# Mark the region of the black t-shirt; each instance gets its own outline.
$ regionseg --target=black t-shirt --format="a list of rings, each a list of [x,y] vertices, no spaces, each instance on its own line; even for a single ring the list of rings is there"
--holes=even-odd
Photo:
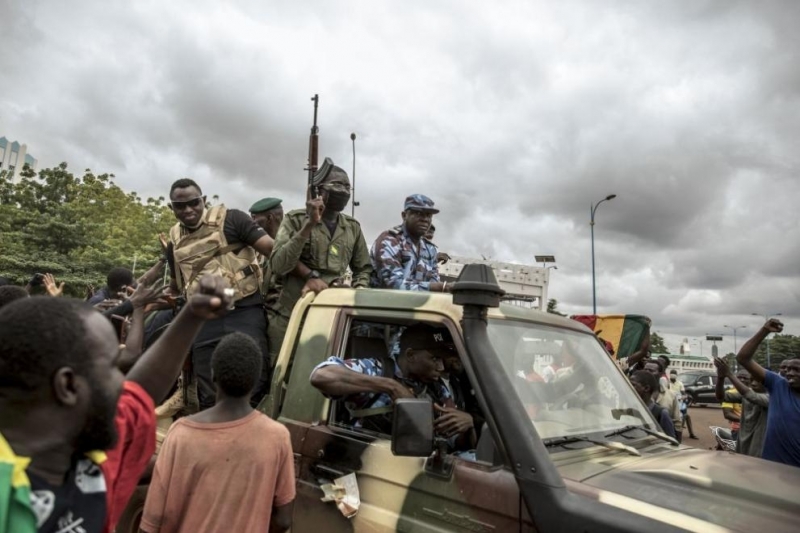
[[[103,529],[107,511],[105,479],[100,467],[87,458],[81,458],[75,462],[62,486],[54,486],[28,471],[31,487],[31,506],[37,518],[37,529],[39,533],[71,532],[100,533]]]
[[[236,244],[243,243],[250,246],[267,234],[265,230],[258,225],[248,214],[236,209],[229,209],[226,214],[224,226],[224,234],[228,244]],[[237,307],[262,304],[262,297],[259,291],[236,302]],[[175,274],[173,244],[170,242],[167,248],[167,257],[170,270],[174,278]]]

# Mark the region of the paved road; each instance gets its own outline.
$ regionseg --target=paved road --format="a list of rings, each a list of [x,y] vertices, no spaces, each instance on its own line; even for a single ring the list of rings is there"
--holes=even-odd
[[[683,444],[704,449],[713,449],[716,444],[713,436],[708,426],[715,426],[728,427],[728,422],[724,419],[721,409],[717,406],[710,406],[708,407],[690,407],[689,412],[694,430],[699,439],[695,440],[688,438],[688,430],[684,427],[683,438]]]

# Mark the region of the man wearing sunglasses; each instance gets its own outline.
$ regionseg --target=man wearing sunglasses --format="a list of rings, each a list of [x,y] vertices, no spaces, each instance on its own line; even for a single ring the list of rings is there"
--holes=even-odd
[[[167,253],[171,274],[171,288],[175,293],[188,297],[196,291],[200,278],[206,274],[222,276],[234,290],[233,309],[223,317],[206,322],[192,347],[192,362],[197,381],[198,398],[201,410],[214,406],[216,393],[211,374],[211,356],[220,339],[229,333],[237,331],[249,335],[259,344],[264,358],[261,375],[251,397],[251,403],[255,406],[268,391],[271,366],[268,359],[267,323],[263,310],[263,299],[261,293],[262,275],[256,254],[269,257],[273,247],[274,239],[245,212],[227,208],[223,205],[208,207],[199,186],[192,179],[181,179],[173,183],[170,192],[170,207],[179,222],[170,229]]]
[[[341,283],[349,266],[352,273],[352,286],[356,288],[368,287],[372,269],[367,245],[358,221],[342,213],[349,202],[351,193],[350,181],[345,171],[334,164],[330,158],[325,158],[323,165],[314,176],[311,185],[318,193],[317,198],[309,198],[304,209],[295,210],[286,214],[278,232],[270,262],[271,271],[281,286],[280,296],[270,310],[269,340],[271,357],[274,362],[280,349],[292,310],[296,302],[310,290],[316,293]]]

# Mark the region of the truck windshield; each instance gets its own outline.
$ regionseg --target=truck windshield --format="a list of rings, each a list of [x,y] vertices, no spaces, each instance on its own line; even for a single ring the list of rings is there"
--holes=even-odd
[[[599,345],[594,336],[566,329],[507,319],[489,319],[488,333],[505,371],[514,385],[514,391],[523,404],[542,439],[566,436],[602,433],[606,435],[616,429],[632,426],[641,426],[660,431],[649,411],[611,359]]]

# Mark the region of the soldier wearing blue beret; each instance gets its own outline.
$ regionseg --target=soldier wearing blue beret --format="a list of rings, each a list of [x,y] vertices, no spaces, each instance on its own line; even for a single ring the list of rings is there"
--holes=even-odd
[[[426,236],[431,228],[433,215],[439,212],[430,198],[421,194],[412,194],[406,198],[402,215],[403,223],[380,234],[369,251],[373,269],[370,283],[371,287],[403,290],[443,292],[448,290],[447,283],[440,280],[437,261],[438,249]]]

